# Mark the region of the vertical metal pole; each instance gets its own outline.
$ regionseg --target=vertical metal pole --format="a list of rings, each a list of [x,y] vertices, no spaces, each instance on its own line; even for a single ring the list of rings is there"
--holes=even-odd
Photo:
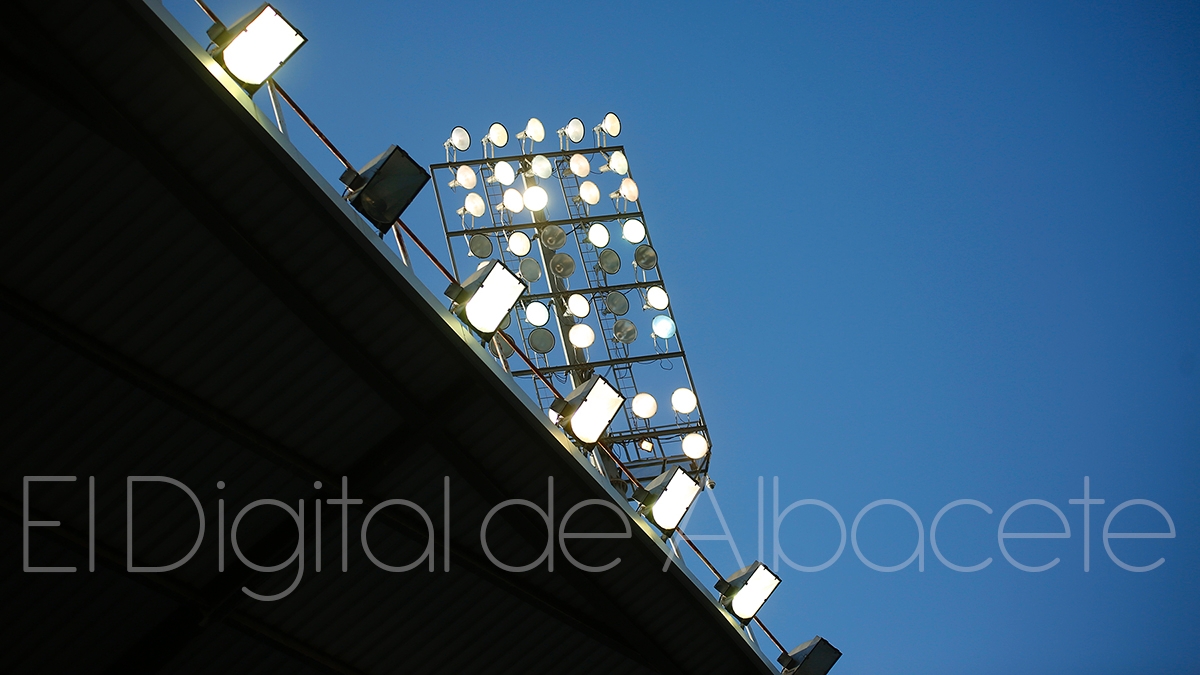
[[[282,112],[282,107],[276,86],[273,80],[269,79],[267,82],[269,96],[278,127],[281,133],[286,137],[288,136],[286,125]]]

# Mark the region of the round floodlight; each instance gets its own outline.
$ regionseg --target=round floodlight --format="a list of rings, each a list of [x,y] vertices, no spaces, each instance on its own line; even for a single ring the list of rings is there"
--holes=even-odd
[[[527,188],[523,196],[523,200],[526,207],[531,211],[540,211],[544,209],[548,202],[548,195],[544,188],[536,185]]]
[[[548,225],[542,229],[539,236],[543,245],[550,250],[557,250],[563,247],[566,242],[566,235],[563,229],[556,225]]]
[[[627,319],[619,319],[614,324],[613,330],[614,332],[614,339],[621,344],[631,344],[636,340],[638,332],[634,323]]]
[[[467,165],[461,165],[456,169],[455,178],[452,187],[461,186],[469,190],[474,188],[477,183],[477,178],[473,169]]]
[[[587,158],[581,154],[573,154],[570,159],[569,164],[571,172],[578,177],[587,177],[590,173],[590,164]]]
[[[491,144],[497,147],[503,147],[507,145],[509,138],[508,132],[505,126],[498,122],[494,122],[489,128],[487,138]]]
[[[544,326],[549,321],[549,312],[547,306],[537,301],[528,304],[525,308],[525,320],[530,324],[536,327]]]
[[[545,328],[539,327],[531,331],[528,338],[528,343],[531,350],[540,354],[548,354],[554,349],[555,343],[555,339],[553,333]]]
[[[550,161],[544,155],[536,155],[531,162],[531,170],[534,175],[541,179],[547,179],[552,175],[553,167]]]
[[[485,212],[487,207],[481,196],[476,193],[469,193],[464,200],[464,207],[465,211],[475,217],[481,217]]]
[[[678,388],[673,393],[671,397],[671,404],[675,412],[682,414],[689,414],[695,410],[697,406],[697,400],[695,395],[689,388]]]
[[[585,128],[583,122],[578,118],[572,118],[564,129],[567,137],[570,142],[575,143],[581,142],[585,134]]]
[[[644,244],[637,247],[634,254],[635,263],[641,268],[645,270],[652,270],[657,264],[657,255],[653,248]]]
[[[488,340],[489,351],[495,356],[506,359],[512,356],[514,352],[513,347],[505,340],[501,339],[495,340]],[[500,348],[500,353],[497,355],[497,342]]]
[[[588,300],[581,294],[576,293],[571,295],[567,298],[567,310],[574,316],[580,318],[587,317],[590,313],[591,306]]]
[[[621,263],[619,255],[611,249],[605,249],[600,252],[599,259],[599,266],[602,271],[609,275],[616,274],[620,271]]]
[[[622,238],[631,243],[637,244],[643,241],[646,236],[646,229],[644,225],[640,220],[635,219],[625,220],[622,226]]]
[[[535,259],[531,258],[524,258],[519,265],[519,275],[526,281],[532,283],[538,281],[542,275],[541,267]]]
[[[561,278],[569,278],[574,272],[576,267],[575,262],[571,256],[565,253],[556,253],[551,259],[549,266],[551,271],[557,276]]]
[[[682,449],[684,453],[688,458],[696,460],[703,458],[708,453],[709,447],[707,439],[698,433],[688,433],[682,440]]]
[[[669,297],[663,288],[659,286],[653,286],[646,291],[646,301],[648,306],[656,310],[665,310],[669,304]]]
[[[622,181],[619,188],[619,194],[625,199],[630,202],[634,202],[638,201],[639,194],[637,185],[632,178],[625,177]]]
[[[475,234],[469,238],[469,250],[472,255],[478,258],[485,259],[491,257],[493,250],[493,246],[491,240],[487,235],[481,234]]]
[[[606,165],[607,169],[619,175],[625,175],[628,171],[628,163],[627,159],[622,152],[618,150],[613,152]]]
[[[530,118],[523,132],[519,136],[530,139],[534,142],[540,142],[544,140],[545,134],[544,126],[540,120],[536,118]]]
[[[493,173],[495,180],[505,186],[511,185],[515,180],[515,172],[511,164],[505,160],[497,163],[493,169]]]
[[[655,336],[660,338],[669,339],[675,336],[676,330],[675,322],[668,315],[657,315],[652,320],[652,329]]]
[[[629,308],[629,304],[627,298],[619,291],[612,291],[605,297],[605,306],[608,312],[614,315],[621,316],[627,313]]]
[[[594,343],[595,335],[594,331],[588,324],[580,323],[571,327],[568,334],[568,338],[570,342],[574,347],[582,349],[590,346]]]
[[[605,134],[611,137],[618,137],[621,131],[621,123],[619,118],[614,112],[608,112],[604,117],[601,123],[601,128]]]
[[[594,223],[588,230],[587,237],[588,241],[598,248],[603,248],[607,246],[610,240],[610,235],[607,228],[601,223]]]
[[[514,188],[510,188],[504,191],[503,201],[504,207],[512,213],[517,213],[523,210],[524,206],[523,198],[520,192]]]
[[[468,150],[471,144],[471,138],[469,133],[463,126],[455,126],[448,141],[452,147],[459,151],[464,151]]]
[[[531,241],[526,233],[519,231],[511,233],[508,237],[508,250],[515,255],[519,257],[523,257],[529,253],[531,249]]]
[[[591,181],[583,181],[579,187],[579,196],[584,202],[590,205],[597,205],[600,199],[600,192],[597,186]]]
[[[657,402],[651,394],[643,392],[637,394],[633,399],[631,405],[633,413],[638,417],[644,419],[648,419],[654,416],[657,411]]]

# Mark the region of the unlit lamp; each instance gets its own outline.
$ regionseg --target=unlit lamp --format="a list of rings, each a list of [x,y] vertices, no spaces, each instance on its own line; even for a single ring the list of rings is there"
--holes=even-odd
[[[349,168],[341,175],[341,180],[350,190],[345,199],[381,232],[391,227],[430,179],[429,174],[402,149],[392,145],[357,172]]]
[[[816,636],[811,640],[807,641],[793,650],[778,657],[778,661],[783,668],[783,675],[826,675],[841,657],[842,653],[821,636]]]

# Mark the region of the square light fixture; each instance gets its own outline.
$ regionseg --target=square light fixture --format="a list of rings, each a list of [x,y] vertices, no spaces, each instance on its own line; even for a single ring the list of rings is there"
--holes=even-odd
[[[677,466],[660,475],[644,487],[635,490],[633,497],[640,505],[638,510],[649,517],[652,522],[667,535],[671,534],[678,526],[683,517],[700,492],[702,487],[685,471]]]
[[[804,643],[790,652],[782,655],[777,659],[783,667],[783,675],[826,675],[843,654],[823,638],[816,635],[812,640]]]
[[[227,29],[219,23],[215,24],[207,31],[215,45],[211,55],[252,95],[259,88],[306,42],[306,38],[269,4],[264,4],[256,10],[248,14]]]
[[[346,198],[362,215],[383,233],[390,228],[431,178],[427,171],[398,146],[392,145],[358,172],[347,168],[340,180],[352,190]]]
[[[568,395],[566,399],[557,399],[551,406],[552,419],[557,423],[562,423],[571,434],[585,444],[592,444],[598,441],[623,405],[625,398],[600,375],[594,373],[589,379],[580,385]]]
[[[757,561],[737,572],[729,579],[718,581],[714,588],[721,594],[720,603],[745,625],[750,622],[779,584],[781,580],[761,562]]]
[[[450,310],[486,340],[491,338],[515,305],[520,296],[527,290],[526,284],[499,261],[493,260],[485,263],[461,284],[450,284],[445,293],[453,302]]]

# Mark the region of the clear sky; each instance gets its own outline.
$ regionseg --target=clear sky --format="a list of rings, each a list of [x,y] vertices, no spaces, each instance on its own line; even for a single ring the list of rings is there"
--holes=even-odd
[[[394,142],[425,164],[443,160],[442,142],[457,123],[479,136],[497,119],[515,132],[533,115],[554,130],[576,115],[592,126],[610,109],[623,117],[623,136],[714,442],[715,495],[745,563],[758,556],[758,479],[765,477],[765,562],[772,561],[772,483],[778,475],[780,509],[802,499],[822,500],[838,511],[848,532],[840,558],[820,572],[775,565],[784,582],[762,613],[781,640],[795,645],[820,632],[846,654],[833,673],[1054,673],[1200,672],[1200,506],[1195,497],[1200,465],[1200,17],[1197,4],[1091,3],[390,3],[277,1],[277,6],[310,40],[278,78],[350,159],[360,165]],[[901,500],[921,519],[924,564],[884,573],[863,563],[848,536],[859,510],[879,499]],[[917,545],[917,525],[902,508],[884,504],[864,515],[856,533],[861,556],[876,566],[902,565]],[[834,555],[841,539],[833,514],[810,504],[789,513],[777,538],[795,565],[816,567]],[[1111,509],[1130,499],[1152,500],[1170,514],[1176,538],[1112,540],[1112,553],[1129,566],[1162,565],[1141,574],[1120,568],[1107,554],[1100,534]],[[1043,572],[1020,571],[1001,551],[996,530],[1007,509],[1026,499],[1045,500],[1063,512],[1070,538],[1006,539],[1008,554],[1022,566],[1059,563]],[[405,215],[438,254],[445,251],[431,189]],[[1167,523],[1152,507],[1136,504],[1113,519],[1112,532],[1165,532]],[[1009,517],[1009,532],[1064,532],[1052,509],[1032,504]],[[936,531],[941,555],[962,568],[993,559],[979,572],[958,572],[941,562],[930,545],[930,526],[940,508],[960,498],[982,502],[949,510]],[[292,121],[295,142],[332,181],[341,168]],[[190,0],[168,0],[167,7],[198,36],[207,24]],[[720,533],[712,504],[702,497],[688,531]],[[212,0],[213,8],[230,22],[257,5],[257,0]],[[1090,566],[1085,573],[1083,492],[1085,475],[1091,485]],[[724,570],[738,566],[728,543],[710,540],[705,547]]]

